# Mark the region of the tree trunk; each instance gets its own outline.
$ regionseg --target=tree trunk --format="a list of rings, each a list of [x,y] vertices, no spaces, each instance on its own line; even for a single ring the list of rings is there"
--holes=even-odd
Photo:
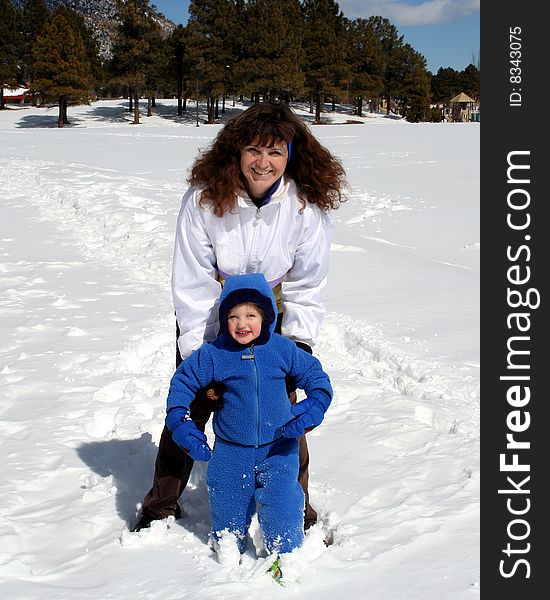
[[[139,103],[139,95],[137,91],[135,91],[134,96],[134,119],[133,124],[140,124]]]
[[[4,109],[5,105],[4,96],[4,90],[3,86],[1,87],[0,88],[0,109]]]
[[[177,94],[178,104],[177,115],[180,116],[183,114],[183,100],[182,102],[183,94],[183,78],[181,73],[181,69],[178,69],[177,86]]]
[[[363,98],[362,96],[358,96],[357,101],[357,113],[359,117],[362,117],[363,115]]]
[[[217,120],[219,119],[219,96],[216,96],[215,101],[215,112],[214,119]]]
[[[178,113],[177,111],[178,116],[181,116],[183,112],[183,106],[182,102],[184,86],[184,82],[183,69],[180,58],[178,58],[176,70],[176,93],[178,100]]]
[[[313,105],[314,105],[313,100],[314,97],[313,92],[311,92],[309,98],[309,110],[310,114],[313,114],[314,110]]]
[[[133,99],[132,92],[130,92],[129,99],[129,105],[128,112],[131,113],[132,113],[134,109],[133,108]]]
[[[321,94],[320,92],[316,92],[315,97],[315,118],[314,123],[319,124],[321,120]]]
[[[213,124],[214,122],[214,98],[210,95],[207,99],[207,123],[209,124]]]
[[[69,124],[67,112],[68,110],[68,98],[66,97],[64,97],[63,108],[63,121],[64,125],[67,124]]]
[[[63,108],[64,102],[64,98],[63,96],[59,96],[59,101],[58,99],[59,105],[58,124],[58,128],[62,128],[64,127]]]
[[[147,102],[147,117],[151,117],[152,115],[152,100],[150,95],[148,95]]]

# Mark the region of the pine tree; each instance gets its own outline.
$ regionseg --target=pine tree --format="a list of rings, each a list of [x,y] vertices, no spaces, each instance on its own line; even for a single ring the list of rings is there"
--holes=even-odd
[[[337,3],[332,0],[304,0],[303,4],[304,24],[303,46],[305,54],[304,70],[306,79],[306,86],[315,101],[315,122],[320,123],[321,106],[324,101],[324,94],[333,96],[342,94],[349,84],[351,73],[346,52],[347,46],[344,17]]]
[[[399,50],[403,45],[403,36],[400,36],[396,27],[388,20],[379,16],[374,16],[368,20],[380,42],[382,48],[384,64],[383,71],[383,94],[386,100],[387,114],[389,114],[391,109],[391,103],[394,93],[398,90],[401,71],[400,56]]]
[[[152,110],[161,82],[163,73],[162,72],[163,66],[166,62],[167,58],[167,47],[165,38],[161,29],[153,20],[152,25],[147,34],[146,39],[150,49],[147,63],[145,69],[145,88],[147,95],[148,102],[147,113],[148,117],[152,116]]]
[[[462,90],[474,100],[479,101],[480,97],[480,70],[474,65],[470,63],[460,74],[462,81]]]
[[[263,96],[264,100],[288,99],[303,92],[305,79],[301,67],[304,57],[301,41],[303,30],[303,21],[299,0],[251,0],[247,6],[245,16],[246,26],[243,33],[243,57],[236,69],[248,92]]]
[[[452,68],[448,67],[449,68],[440,68],[436,75],[432,76],[431,81],[431,86],[432,100],[435,102],[441,102],[445,103],[462,91],[463,83],[461,73]]]
[[[50,15],[48,8],[43,0],[24,0],[20,13],[20,24],[19,26],[22,37],[19,60],[20,81],[26,84],[31,84],[34,76],[32,66],[32,50],[37,38],[42,31]]]
[[[235,106],[235,96],[237,91],[240,98],[242,99],[244,81],[239,71],[238,65],[241,63],[245,56],[246,20],[246,10],[247,0],[232,0],[231,20],[228,24],[229,44],[229,53],[228,60],[225,66],[226,93],[231,94],[233,99],[233,106]]]
[[[235,54],[236,34],[234,28],[238,22],[238,10],[242,7],[242,3],[234,0],[191,0],[189,7],[190,18],[188,22],[189,44],[188,49],[190,60],[192,65],[191,70],[195,77],[197,84],[201,86],[200,90],[207,98],[208,123],[213,123],[218,116],[218,96],[225,93],[227,84],[227,72],[235,62]]]
[[[352,71],[350,85],[350,90],[355,97],[357,114],[362,117],[363,98],[375,99],[382,92],[383,86],[384,59],[382,46],[380,40],[376,34],[372,22],[364,19],[357,19],[347,24],[349,48],[349,63]]]
[[[178,100],[177,114],[181,116],[186,108],[186,84],[190,76],[191,66],[187,51],[188,40],[187,39],[187,30],[181,23],[173,31],[167,42],[167,63],[166,67],[168,79],[175,79],[176,89],[176,96]]]
[[[11,1],[12,0],[0,0],[0,13],[2,16],[0,23],[0,109],[4,109],[4,84],[10,82],[15,84],[18,70],[18,52],[21,42],[21,38],[18,26],[18,14]]]
[[[413,49],[409,44],[405,44],[396,51],[397,56],[400,63],[399,87],[396,96],[403,106],[403,113],[407,120],[413,122],[425,121],[429,119],[430,103],[430,76],[427,70],[426,61],[424,57]]]
[[[83,16],[67,6],[61,4],[52,11],[52,15],[63,15],[68,21],[73,29],[78,32],[84,45],[85,51],[86,61],[90,70],[92,88],[96,88],[102,82],[104,75],[99,53],[100,51],[99,44],[94,36],[92,31],[88,26]]]
[[[133,107],[134,117],[134,124],[139,124],[140,120],[139,105],[139,96],[146,91],[150,92],[154,86],[155,76],[160,69],[158,54],[161,36],[158,24],[151,18],[148,0],[118,0],[121,23],[114,40],[111,67],[115,82],[127,86]]]
[[[134,124],[139,124],[139,91],[144,87],[145,81],[144,74],[140,77],[137,71],[140,60],[148,51],[141,38],[141,32],[137,22],[139,17],[146,18],[139,12],[135,1],[117,0],[117,8],[120,18],[120,22],[112,43],[112,55],[109,65],[111,84],[118,84],[126,89],[129,100],[129,112],[134,113]]]
[[[76,102],[89,102],[91,81],[89,67],[86,57],[84,44],[78,31],[73,28],[65,16],[53,13],[33,46],[33,68],[36,75],[31,87],[32,93],[40,95],[45,102],[57,101],[59,105],[58,127],[63,127],[67,122],[67,108],[69,101]]]

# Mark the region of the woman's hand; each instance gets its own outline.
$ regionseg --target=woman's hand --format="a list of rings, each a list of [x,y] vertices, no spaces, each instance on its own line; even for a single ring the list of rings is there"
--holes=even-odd
[[[220,410],[223,406],[223,395],[226,389],[225,385],[222,383],[213,381],[200,391],[201,399],[204,405],[210,410],[214,412]]]

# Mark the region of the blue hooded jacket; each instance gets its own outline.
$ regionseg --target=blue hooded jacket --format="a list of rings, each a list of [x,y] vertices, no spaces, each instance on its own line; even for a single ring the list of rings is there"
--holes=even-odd
[[[171,381],[167,402],[168,425],[171,411],[174,416],[188,412],[197,391],[214,381],[223,382],[226,389],[223,396],[223,407],[213,415],[213,427],[215,434],[224,440],[246,446],[259,446],[270,443],[282,436],[282,429],[293,417],[285,383],[285,376],[290,375],[295,379],[297,387],[304,390],[309,400],[318,403],[324,412],[332,400],[332,390],[329,378],[316,358],[296,346],[294,342],[274,332],[277,312],[274,296],[263,274],[246,274],[229,277],[226,281],[220,297],[220,334],[213,342],[204,344],[180,364]],[[259,306],[265,314],[260,335],[248,346],[240,344],[229,335],[227,327],[227,315],[235,305],[247,302],[253,303]]]

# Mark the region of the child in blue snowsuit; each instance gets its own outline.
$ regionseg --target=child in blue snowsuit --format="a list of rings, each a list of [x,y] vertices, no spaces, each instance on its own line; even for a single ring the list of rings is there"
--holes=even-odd
[[[301,545],[304,536],[303,529],[304,494],[297,480],[299,467],[298,438],[321,422],[332,398],[331,384],[319,361],[288,339],[274,333],[277,311],[272,291],[262,273],[230,276],[226,281],[219,300],[220,334],[212,343],[205,343],[179,366],[171,381],[167,404],[166,424],[175,442],[195,460],[209,461],[207,477],[210,504],[212,537],[217,541],[226,532],[235,534],[241,554],[245,550],[247,531],[257,505],[259,522],[268,552],[286,553]],[[216,438],[213,452],[208,446],[206,437],[194,424],[189,415],[190,405],[197,391],[213,381],[220,382],[225,386],[222,409],[214,413],[213,426]],[[294,405],[289,403],[285,383],[287,374],[295,379],[298,387],[306,392],[306,399]]]

